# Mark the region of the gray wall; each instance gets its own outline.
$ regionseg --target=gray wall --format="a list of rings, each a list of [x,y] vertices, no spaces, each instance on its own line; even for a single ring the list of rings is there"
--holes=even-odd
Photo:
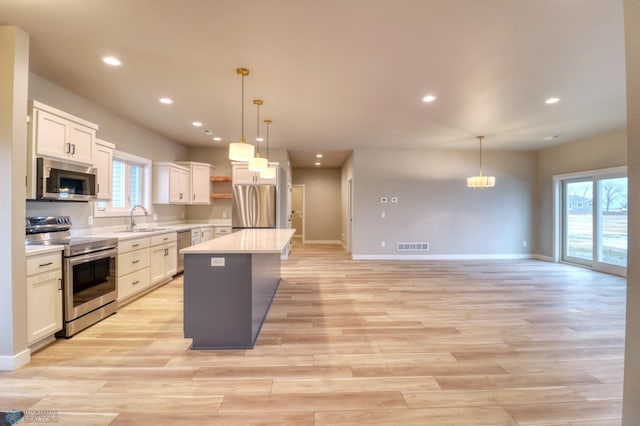
[[[549,257],[553,257],[553,176],[563,174],[623,166],[627,164],[627,136],[626,131],[619,131],[545,149],[538,152],[538,193],[537,212],[538,240],[536,246],[536,253]]]
[[[640,353],[640,213],[640,155],[640,3],[636,0],[624,0],[625,14],[627,83],[628,151],[629,195],[629,211],[633,212],[629,217],[629,243],[627,279],[627,317],[623,417],[623,425],[628,426],[637,425],[640,418]]]
[[[335,242],[341,240],[341,170],[337,168],[292,168],[292,185],[305,185],[305,204],[304,208],[305,222],[304,236],[306,242],[321,241],[330,241]]]
[[[150,131],[82,97],[35,74],[29,73],[29,99],[36,100],[99,125],[97,136],[102,139],[115,144],[117,150],[140,156],[155,161],[167,161],[188,160],[188,151],[186,147],[167,138]],[[74,229],[128,224],[128,218],[121,217],[115,218],[95,218],[92,226],[88,226],[87,217],[93,214],[92,203],[32,202],[27,202],[27,216],[46,215],[66,215],[71,216]],[[154,205],[152,209],[160,221],[180,220],[183,213],[188,214],[185,206]],[[152,215],[144,218],[136,219],[140,223],[152,220]]]
[[[478,151],[400,150],[355,150],[353,158],[354,200],[353,256],[396,256],[395,246],[397,242],[430,242],[430,255],[523,255],[531,253],[530,243],[534,234],[533,216],[535,185],[535,154],[530,152],[485,152],[483,168],[485,174],[496,176],[496,187],[482,190],[466,188],[466,176],[478,174]],[[380,203],[381,196],[390,198],[387,204]],[[391,197],[398,197],[399,201],[396,205],[390,202]],[[387,218],[380,218],[383,211]],[[527,247],[523,247],[523,241],[527,241]],[[381,248],[381,241],[387,244]]]

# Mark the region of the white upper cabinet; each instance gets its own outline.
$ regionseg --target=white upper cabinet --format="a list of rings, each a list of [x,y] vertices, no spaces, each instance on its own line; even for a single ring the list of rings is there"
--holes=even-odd
[[[277,180],[279,165],[276,163],[270,163],[269,168],[276,168],[276,178],[271,179],[267,179],[260,177],[260,173],[251,171],[248,168],[248,163],[233,163],[232,166],[233,170],[232,179],[234,185],[241,184],[252,184],[273,185],[277,185]]]
[[[190,169],[177,164],[163,162],[163,163],[153,163],[153,204],[189,204],[190,194]]]
[[[39,156],[64,160],[87,165],[93,165],[93,152],[96,135],[97,125],[33,100],[31,126],[31,133],[35,156]]]
[[[189,204],[199,204],[206,205],[210,204],[211,183],[210,178],[212,174],[212,165],[206,163],[188,162],[177,162],[180,166],[188,167],[190,171],[189,194]]]
[[[111,189],[112,181],[112,163],[113,151],[115,147],[113,144],[96,138],[94,146],[93,161],[94,166],[97,170],[97,199],[106,200],[110,200],[112,193]]]

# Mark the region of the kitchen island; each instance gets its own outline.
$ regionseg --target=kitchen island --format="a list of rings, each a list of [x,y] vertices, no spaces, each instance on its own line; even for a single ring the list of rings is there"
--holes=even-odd
[[[289,243],[295,231],[291,229],[246,229],[183,249],[184,259],[184,337],[192,339],[192,349],[239,348],[253,348],[280,281],[281,252]]]

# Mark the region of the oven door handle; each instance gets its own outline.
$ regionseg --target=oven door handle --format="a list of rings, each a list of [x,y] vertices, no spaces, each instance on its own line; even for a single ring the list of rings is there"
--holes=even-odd
[[[109,257],[115,257],[117,254],[117,249],[113,248],[114,249],[105,250],[93,253],[84,254],[79,256],[67,258],[69,265],[73,266],[79,264],[92,261]]]

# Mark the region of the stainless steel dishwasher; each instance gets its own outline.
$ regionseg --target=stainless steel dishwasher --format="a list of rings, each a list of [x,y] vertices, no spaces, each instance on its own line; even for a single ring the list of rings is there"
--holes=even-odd
[[[181,249],[191,246],[191,230],[186,230],[177,232],[177,272],[179,273],[184,271],[184,255],[180,253]]]

